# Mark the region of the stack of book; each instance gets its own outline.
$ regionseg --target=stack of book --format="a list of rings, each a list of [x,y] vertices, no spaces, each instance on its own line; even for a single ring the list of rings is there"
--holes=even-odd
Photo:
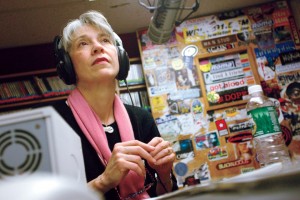
[[[145,84],[144,73],[143,75],[142,65],[140,64],[132,64],[131,63],[130,68],[128,75],[126,79],[128,85],[134,85]],[[125,86],[125,82],[123,81],[119,81],[119,86]]]
[[[124,104],[132,105],[136,106],[141,107],[149,111],[150,111],[150,103],[149,103],[147,91],[137,91],[133,92],[127,93],[122,93],[121,92],[120,97]],[[130,97],[130,95],[132,97],[132,101]]]
[[[75,85],[66,85],[59,77],[54,75],[46,76],[40,77],[36,76],[30,77],[26,79],[17,81],[4,81],[0,83],[0,104],[12,103],[24,101],[29,100],[42,98],[54,96],[60,96],[68,94],[74,89]]]

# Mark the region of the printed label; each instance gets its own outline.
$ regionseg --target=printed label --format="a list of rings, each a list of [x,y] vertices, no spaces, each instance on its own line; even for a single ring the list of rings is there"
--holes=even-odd
[[[271,106],[266,106],[268,107],[263,107],[254,109],[248,112],[252,118],[255,124],[255,132],[253,136],[256,137],[258,137],[270,135],[277,134],[281,132],[280,125],[278,121],[278,118],[277,113],[275,107]]]
[[[206,88],[207,92],[214,91],[218,92],[221,91],[234,89],[239,88],[245,86],[247,86],[247,82],[244,78],[242,79],[238,79],[226,81],[214,84],[212,84],[206,85]]]
[[[219,170],[222,170],[234,167],[242,166],[243,165],[247,165],[251,163],[251,160],[235,160],[233,161],[232,161],[224,163],[220,163],[215,167]]]
[[[205,48],[206,47],[211,47],[215,46],[222,45],[230,43],[233,43],[237,41],[235,35],[231,35],[229,36],[224,37],[208,40],[206,40],[201,42],[203,47]]]
[[[230,80],[234,78],[242,78],[246,75],[244,69],[245,68],[239,68],[232,70],[223,72],[215,73],[203,73],[204,80],[206,84],[209,84],[214,83],[220,81]]]
[[[237,67],[235,61],[236,60],[227,60],[222,62],[216,63],[214,63],[211,68],[211,73],[215,73],[229,70],[235,69]]]

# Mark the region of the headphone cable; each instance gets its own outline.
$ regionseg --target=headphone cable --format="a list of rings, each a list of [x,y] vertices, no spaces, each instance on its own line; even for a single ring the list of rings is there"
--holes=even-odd
[[[134,106],[134,104],[130,91],[128,86],[127,81],[125,78],[124,80],[126,87],[128,93],[131,101],[131,105]]]

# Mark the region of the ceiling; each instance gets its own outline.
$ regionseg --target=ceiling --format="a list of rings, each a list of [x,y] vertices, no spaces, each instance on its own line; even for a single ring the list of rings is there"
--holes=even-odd
[[[77,18],[80,14],[88,10],[96,10],[100,11],[106,16],[116,33],[120,34],[125,33],[131,33],[141,28],[148,26],[152,15],[147,9],[141,6],[137,0],[98,0],[94,1],[82,0],[0,0],[0,49],[7,48],[48,43],[52,42],[55,35],[60,34],[65,24],[71,19]],[[200,0],[200,9],[190,17],[197,17],[249,6],[272,1],[273,0]],[[192,0],[187,0],[187,5],[191,5],[196,1]],[[153,0],[148,1],[153,2]]]

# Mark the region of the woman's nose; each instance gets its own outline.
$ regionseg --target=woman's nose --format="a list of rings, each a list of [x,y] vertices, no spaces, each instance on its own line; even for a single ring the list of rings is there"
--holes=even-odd
[[[93,43],[93,53],[99,53],[103,51],[103,45],[101,44],[102,43],[97,41]]]

